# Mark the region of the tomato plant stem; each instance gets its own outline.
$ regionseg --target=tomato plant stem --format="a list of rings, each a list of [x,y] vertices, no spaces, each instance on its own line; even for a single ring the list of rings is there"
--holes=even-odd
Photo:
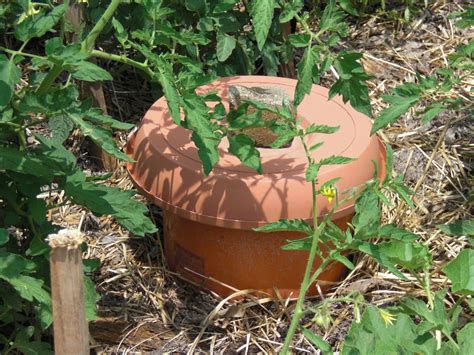
[[[121,2],[121,0],[112,0],[107,8],[101,17],[97,22],[85,39],[83,40],[82,45],[82,50],[89,52],[94,48],[95,42],[97,38],[100,34],[113,15],[117,8]]]

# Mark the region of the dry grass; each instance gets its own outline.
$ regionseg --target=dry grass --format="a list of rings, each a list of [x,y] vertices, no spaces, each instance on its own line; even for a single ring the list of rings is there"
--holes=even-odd
[[[257,299],[251,296],[231,303],[193,287],[168,270],[164,262],[160,234],[137,238],[130,235],[107,217],[97,218],[77,206],[65,206],[52,212],[53,220],[65,226],[77,227],[86,233],[89,247],[85,257],[101,259],[101,267],[94,277],[101,299],[99,303],[100,320],[91,325],[96,351],[132,353],[139,351],[186,352],[191,350],[220,353],[226,351],[245,353],[253,352],[272,353],[278,350],[284,338],[292,309],[292,303],[284,299]],[[393,207],[384,207],[383,222],[392,222],[417,233],[428,246],[433,256],[434,266],[431,271],[432,289],[437,290],[449,285],[446,279],[438,270],[467,244],[466,240],[446,235],[435,228],[435,224],[446,223],[470,216],[467,201],[472,182],[471,178],[473,153],[472,130],[465,111],[447,112],[427,126],[422,126],[412,113],[382,133],[380,138],[392,144],[395,150],[395,168],[400,173],[406,173],[406,182],[417,191],[414,200],[416,208],[411,210],[396,197],[392,197]],[[435,68],[445,66],[449,54],[472,34],[455,28],[447,16],[449,12],[461,10],[461,3],[439,1],[417,14],[409,26],[398,26],[383,16],[376,15],[352,26],[350,39],[342,46],[365,53],[363,63],[367,71],[376,77],[370,83],[372,103],[377,114],[384,106],[381,96],[400,83],[413,80],[415,71],[430,75]],[[423,297],[422,287],[416,280],[402,281],[383,271],[369,258],[356,255],[354,261],[356,267],[342,283],[325,297],[342,294],[354,288],[362,292],[366,300],[379,305],[392,303],[406,294]],[[116,80],[106,88],[110,108],[114,115],[128,121],[138,120],[151,102],[151,90],[138,78],[118,74]],[[333,323],[329,330],[316,329],[307,319],[307,325],[339,349],[352,319],[351,305],[340,303],[332,308]],[[453,89],[450,95],[463,97],[465,105],[472,102],[470,78]],[[120,167],[107,182],[126,189],[133,188],[124,169]],[[302,353],[317,353],[316,349],[299,334],[294,340],[294,349]],[[151,207],[153,217],[160,226],[161,216],[158,208]],[[94,170],[87,159],[83,159],[83,166]],[[449,294],[445,302],[452,303],[454,298]],[[327,84],[335,79],[328,77],[323,80]],[[306,302],[318,302],[314,298]]]

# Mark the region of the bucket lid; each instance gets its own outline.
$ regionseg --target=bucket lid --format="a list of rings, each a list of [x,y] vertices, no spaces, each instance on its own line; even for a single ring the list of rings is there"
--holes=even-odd
[[[307,161],[300,139],[294,139],[289,147],[277,149],[259,148],[263,170],[261,175],[242,164],[238,158],[227,152],[228,142],[225,137],[219,147],[219,161],[208,177],[204,177],[197,149],[191,139],[191,132],[175,124],[170,116],[165,99],[160,97],[147,112],[138,128],[129,138],[126,152],[136,161],[126,166],[135,185],[154,203],[182,217],[219,227],[249,229],[285,218],[292,219],[297,218],[312,221],[312,199],[311,184],[304,179]],[[321,184],[333,178],[341,178],[335,185],[341,191],[362,184],[372,178],[374,170],[372,161],[376,161],[383,176],[385,149],[376,136],[370,136],[371,123],[368,117],[356,111],[348,104],[344,104],[340,96],[328,101],[328,89],[313,84],[311,92],[298,107],[298,116],[303,119],[302,125],[307,127],[312,123],[341,127],[335,134],[315,134],[308,136],[308,145],[324,141],[322,146],[313,152],[316,161],[334,155],[340,155],[357,159],[348,164],[323,166],[319,173],[319,180]],[[232,85],[271,87],[283,88],[293,98],[297,80],[285,78],[261,76],[237,76],[219,79],[196,90],[201,94],[216,89],[228,111],[228,88]],[[333,207],[324,196],[319,195],[317,201],[320,216],[326,213]],[[333,218],[343,217],[353,211],[353,200],[339,207]]]

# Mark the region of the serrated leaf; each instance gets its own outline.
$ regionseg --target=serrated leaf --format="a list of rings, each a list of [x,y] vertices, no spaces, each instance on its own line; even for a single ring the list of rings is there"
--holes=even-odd
[[[320,349],[322,353],[327,354],[332,354],[332,350],[330,345],[324,340],[320,337],[302,326],[300,328],[304,336],[314,345],[319,349]]]
[[[199,135],[197,132],[193,132],[192,136],[192,140],[198,149],[198,154],[201,161],[203,165],[203,171],[205,176],[208,176],[219,159],[219,155],[218,150],[219,140],[215,139],[212,137],[207,137]]]
[[[176,125],[181,125],[181,112],[180,114],[181,99],[173,78],[173,73],[170,67],[162,60],[160,60],[158,70],[159,68],[158,79],[162,86],[166,99],[169,111],[173,120]]]
[[[13,148],[5,147],[0,146],[0,170],[8,170],[45,178],[50,179],[54,176],[63,175],[64,171],[60,164],[40,154],[26,154],[26,153]]]
[[[130,123],[122,122],[112,118],[111,116],[104,114],[102,110],[98,108],[92,108],[87,111],[85,118],[89,121],[93,122],[95,124],[108,128],[120,130],[129,130],[135,127],[135,125]]]
[[[58,142],[63,143],[69,136],[74,126],[73,122],[69,119],[67,115],[63,114],[57,114],[49,118],[48,122],[48,126],[52,133],[52,138]]]
[[[306,170],[305,177],[306,181],[310,182],[316,179],[320,168],[320,164],[312,163],[310,163],[307,168]]]
[[[277,222],[272,222],[260,227],[254,228],[255,231],[260,232],[301,232],[309,235],[313,233],[313,229],[308,223],[301,219],[282,219]]]
[[[297,136],[297,133],[293,131],[288,131],[279,135],[277,139],[276,140],[272,142],[271,147],[274,148],[279,148],[283,146],[289,142],[292,139]]]
[[[106,129],[94,125],[85,120],[82,114],[78,113],[74,113],[68,112],[67,114],[74,124],[79,127],[82,133],[86,136],[90,137],[94,143],[95,143],[105,151],[111,155],[119,159],[124,161],[133,162],[133,159],[121,151],[119,150],[113,137],[112,132]]]
[[[332,253],[332,258],[337,261],[341,263],[351,270],[355,269],[355,267],[351,261],[346,257],[342,255],[339,253],[334,253],[333,255]]]
[[[308,47],[308,46],[311,42],[311,37],[309,34],[299,33],[297,34],[292,34],[288,35],[288,40],[290,44],[294,47],[299,48]]]
[[[389,182],[392,178],[393,174],[393,150],[390,144],[386,143],[388,144],[385,144],[386,152],[386,161],[385,165],[386,171],[386,175],[384,179],[383,184],[384,185]]]
[[[308,152],[312,152],[320,147],[325,143],[323,142],[319,142],[317,143],[313,144],[315,145],[310,146],[308,150],[310,151]]]
[[[283,9],[280,14],[279,19],[279,23],[284,23],[288,22],[293,19],[294,16],[300,12],[304,5],[304,1],[302,0],[291,0],[293,1],[285,2],[283,4]]]
[[[329,134],[335,133],[339,130],[340,126],[338,126],[318,125],[313,123],[309,127],[304,130],[304,134],[306,135],[314,133]]]
[[[34,16],[30,16],[18,25],[16,26],[15,35],[19,40],[23,42],[36,37],[41,37],[53,28],[63,16],[67,8],[67,4],[62,4],[57,6],[51,11],[45,15],[42,14]]]
[[[356,233],[364,228],[369,227],[370,232],[374,232],[378,229],[380,222],[380,204],[378,196],[370,190],[366,190],[360,194],[356,201],[354,208],[355,210],[355,214],[352,220],[352,223],[355,228]],[[371,237],[370,235],[366,236],[363,237]]]
[[[344,10],[350,14],[354,16],[359,16],[357,9],[354,7],[351,0],[340,0],[340,7]]]
[[[287,240],[288,244],[282,246],[281,249],[284,250],[310,250],[313,238],[312,236],[309,236],[304,238],[295,240]]]
[[[474,294],[474,249],[463,249],[459,254],[459,255],[446,266],[445,266],[443,270],[450,280],[451,280],[452,284],[451,288],[453,292],[461,294]]]
[[[263,174],[260,158],[260,152],[255,147],[255,142],[250,138],[244,134],[238,134],[240,135],[232,136],[228,136],[229,144],[229,152],[234,155],[238,157],[242,163],[255,170],[260,174]]]
[[[294,104],[296,108],[303,100],[304,96],[310,93],[312,88],[313,80],[313,69],[315,66],[315,56],[311,47],[310,46],[305,49],[303,57],[297,66],[297,75],[298,79],[295,91],[294,98]]]
[[[394,96],[390,99],[391,101],[390,106],[382,111],[379,116],[375,121],[371,130],[371,134],[372,134],[394,122],[402,115],[404,114],[419,101],[420,97],[418,96],[403,97],[401,96]],[[387,100],[387,97],[383,98]]]
[[[342,156],[336,156],[334,155],[327,158],[324,158],[319,161],[318,164],[322,166],[323,165],[334,165],[347,164],[355,160],[356,159]]]
[[[333,86],[329,89],[329,100],[337,94],[341,95],[344,103],[349,101],[353,108],[362,113],[372,118],[372,113],[366,80],[370,79],[370,76],[366,74],[362,66],[358,61],[363,56],[359,53],[350,53],[343,50],[334,61],[334,65],[340,77]]]
[[[70,68],[67,68],[68,71],[70,71],[73,77],[79,80],[91,82],[106,80],[113,80],[112,76],[104,69],[95,64],[91,62],[85,61],[80,61],[76,63]]]
[[[218,125],[212,122],[209,112],[209,108],[203,98],[198,96],[185,96],[183,102],[183,106],[185,113],[185,128],[190,129],[193,133],[191,138],[198,149],[198,154],[203,164],[203,171],[206,176],[211,172],[214,166],[219,160],[218,146],[222,138]]]
[[[236,46],[236,41],[235,37],[222,32],[218,32],[217,37],[217,42],[216,51],[217,57],[219,61],[223,62],[229,58]]]
[[[115,36],[120,43],[123,47],[126,47],[126,42],[128,38],[128,34],[127,32],[121,23],[114,17],[113,19],[112,17],[112,24],[115,31]]]
[[[250,14],[252,18],[252,22],[257,42],[258,49],[262,50],[265,44],[271,25],[273,17],[274,9],[276,6],[275,0],[253,0],[250,5]]]
[[[471,219],[467,220],[459,220],[451,224],[442,224],[436,225],[437,228],[450,235],[460,236],[464,235],[469,236],[474,236],[474,219]]]
[[[421,119],[423,124],[427,124],[428,123],[432,120],[439,114],[447,109],[443,104],[439,103],[434,103],[425,108]]]
[[[20,275],[20,276],[12,278],[7,279],[7,280],[19,294],[22,298],[31,302],[31,301],[35,300],[41,303],[47,304],[51,304],[51,298],[48,292],[43,289],[44,282],[42,280],[34,278],[30,276],[24,275]]]
[[[131,191],[123,191],[115,188],[86,181],[85,175],[81,171],[76,171],[75,173],[67,176],[64,186],[64,189],[73,202],[84,206],[88,208],[94,213],[98,215],[111,215],[124,227],[136,235],[143,236],[147,233],[154,233],[157,229],[151,220],[145,215],[149,212],[144,204],[139,202],[132,197],[134,193]]]
[[[345,14],[337,8],[335,0],[328,0],[325,8],[321,17],[320,26],[320,31],[343,32],[347,26],[344,21]]]
[[[414,204],[411,200],[410,196],[414,194],[414,193],[409,187],[404,184],[401,176],[396,176],[398,177],[394,179],[389,182],[388,186],[391,190],[399,195],[410,207],[411,208],[415,208]]]
[[[8,104],[12,97],[14,92],[15,86],[19,81],[21,76],[21,71],[17,67],[14,62],[9,60],[6,56],[0,54],[0,109]]]

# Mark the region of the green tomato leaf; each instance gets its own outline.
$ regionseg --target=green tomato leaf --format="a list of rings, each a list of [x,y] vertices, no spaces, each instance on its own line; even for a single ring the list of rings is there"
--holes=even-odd
[[[305,177],[306,181],[310,182],[316,179],[320,168],[321,166],[320,164],[312,163],[310,163],[307,168],[306,170]]]
[[[8,60],[6,56],[0,54],[0,108],[4,107],[8,104],[12,97],[15,89],[15,85],[19,82],[21,76],[21,72],[18,68],[13,61]]]
[[[390,100],[390,106],[382,111],[379,116],[375,121],[372,128],[371,133],[372,134],[394,122],[402,115],[404,114],[419,101],[420,97],[418,96],[403,97],[401,96],[393,96],[388,99],[388,97],[384,97],[384,100]]]
[[[351,0],[340,0],[339,3],[340,3],[340,7],[345,11],[354,16],[359,16],[357,9],[354,7]]]
[[[423,124],[427,124],[428,123],[432,120],[439,114],[447,109],[442,103],[434,103],[426,107],[424,111],[421,119]]]
[[[87,111],[85,118],[89,121],[95,124],[102,126],[106,128],[121,130],[129,130],[131,129],[136,125],[128,123],[119,121],[114,119],[109,115],[105,115],[101,109],[97,108],[92,108]]]
[[[360,53],[350,53],[343,50],[334,61],[334,65],[340,77],[333,86],[329,89],[329,97],[330,99],[337,94],[343,95],[342,96],[344,104],[349,101],[352,106],[358,111],[372,118],[372,113],[366,80],[370,79],[370,76],[366,74],[359,60],[362,56]]]
[[[283,9],[279,17],[279,21],[280,23],[284,23],[288,22],[293,19],[293,17],[301,11],[304,5],[304,1],[302,0],[291,0],[293,1],[285,2],[283,4]]]
[[[308,34],[299,33],[297,34],[291,34],[288,36],[288,40],[290,44],[294,47],[299,48],[308,47],[308,46],[311,42],[311,36]]]
[[[347,164],[355,160],[356,159],[342,156],[334,156],[334,155],[327,158],[324,158],[319,161],[318,164],[322,166],[323,165],[334,165]]]
[[[446,266],[445,266],[443,270],[444,272],[452,282],[452,286],[451,287],[453,292],[463,294],[474,294],[474,249],[463,249],[459,254],[459,255]]]
[[[57,114],[48,119],[48,126],[52,133],[52,138],[58,142],[63,143],[69,136],[74,126],[73,122],[69,119],[67,115],[63,114]]]
[[[115,188],[86,181],[86,176],[81,171],[76,171],[75,173],[67,176],[65,182],[64,189],[73,202],[84,206],[88,208],[94,213],[98,215],[111,215],[124,227],[136,235],[143,236],[147,233],[154,233],[157,229],[151,220],[146,215],[148,211],[147,207],[133,198],[133,191],[123,191]]]
[[[474,219],[471,219],[467,220],[459,220],[451,224],[447,224],[443,225],[442,224],[436,225],[437,228],[449,235],[461,236],[465,235],[466,236],[474,236]]]
[[[255,147],[255,142],[249,137],[244,134],[240,134],[235,136],[228,136],[229,144],[229,152],[234,155],[240,159],[242,163],[255,170],[260,174],[263,174],[260,158],[260,152]]]
[[[296,108],[303,100],[304,96],[310,93],[312,88],[313,80],[313,69],[315,66],[316,58],[314,53],[310,45],[305,51],[303,57],[297,66],[297,74],[298,80],[295,91],[294,98],[294,104]]]
[[[255,231],[260,232],[301,232],[309,235],[313,233],[313,229],[308,223],[301,219],[282,219],[277,222],[272,222],[260,227],[254,228]]]
[[[331,134],[336,132],[339,130],[339,126],[335,126],[319,125],[312,123],[309,127],[305,129],[304,134],[306,135],[314,133]]]
[[[171,66],[161,59],[157,62],[159,65],[159,72],[157,73],[158,79],[162,86],[167,102],[168,107],[172,118],[175,124],[181,125],[181,115],[180,111],[181,101],[182,101],[175,83],[173,72]]]
[[[252,22],[257,42],[258,49],[262,50],[266,41],[271,25],[273,17],[274,9],[276,6],[275,0],[253,0],[251,3],[250,14],[252,18]]]
[[[108,72],[97,65],[93,63],[86,61],[79,61],[73,65],[65,68],[70,71],[73,77],[79,80],[91,82],[97,81],[108,80],[113,80],[112,76]]]
[[[283,250],[310,250],[313,238],[312,236],[309,236],[304,238],[295,240],[287,240],[288,244],[285,245],[280,248]]]
[[[105,151],[111,155],[119,159],[124,161],[133,162],[133,159],[121,151],[118,148],[110,130],[94,125],[85,120],[83,114],[77,113],[67,112],[68,116],[75,125],[79,127],[81,131],[84,135],[89,137],[100,147]]]
[[[216,49],[217,57],[220,62],[223,62],[229,58],[236,46],[236,41],[235,37],[222,32],[218,32],[217,37],[217,45]]]
[[[35,16],[31,16],[26,19],[16,26],[15,35],[17,39],[24,42],[33,38],[37,37],[41,37],[51,30],[63,16],[67,8],[67,4],[65,3],[55,7],[52,11],[45,15],[41,13]]]

